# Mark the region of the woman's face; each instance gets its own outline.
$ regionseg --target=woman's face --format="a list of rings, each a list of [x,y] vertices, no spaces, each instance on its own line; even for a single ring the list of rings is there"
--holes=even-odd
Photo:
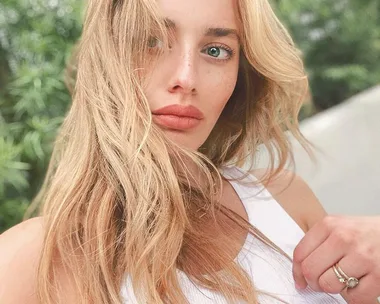
[[[147,71],[147,82],[145,90],[153,116],[153,120],[165,133],[170,139],[183,146],[196,150],[204,143],[212,130],[236,85],[239,62],[239,36],[233,0],[172,0],[158,0],[159,6],[170,33],[170,48],[157,58],[157,64]],[[159,56],[154,52],[163,45],[158,39],[152,39],[149,45],[150,49],[150,56]]]

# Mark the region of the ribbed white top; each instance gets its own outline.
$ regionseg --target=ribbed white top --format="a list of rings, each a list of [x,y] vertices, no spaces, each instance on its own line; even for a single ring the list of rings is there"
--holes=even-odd
[[[331,295],[315,292],[310,289],[299,291],[294,287],[294,281],[292,277],[292,264],[287,258],[273,250],[249,234],[242,249],[236,259],[251,277],[257,290],[272,294],[290,304],[314,304],[347,303],[340,295]],[[229,181],[240,198],[247,212],[249,221],[292,258],[295,247],[304,235],[303,231],[264,187],[252,185],[252,181],[256,180],[254,176],[250,175],[240,181]],[[178,271],[181,285],[190,304],[209,304],[214,303],[227,304],[226,300],[219,294],[193,284],[182,271]],[[121,292],[125,303],[137,303],[128,275]],[[237,167],[225,167],[222,174],[228,179],[235,179],[241,177],[246,173]],[[259,294],[259,304],[270,304],[281,303],[280,301],[264,294]]]

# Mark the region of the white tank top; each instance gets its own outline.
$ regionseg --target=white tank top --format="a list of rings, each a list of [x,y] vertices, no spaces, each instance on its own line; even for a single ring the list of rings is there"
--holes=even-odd
[[[292,274],[292,263],[286,258],[258,240],[249,233],[244,245],[235,260],[247,271],[255,285],[256,289],[273,295],[290,304],[320,304],[347,303],[341,296],[315,292],[308,288],[302,291],[295,289]],[[250,175],[240,181],[229,181],[240,198],[246,210],[249,222],[258,229],[292,258],[294,249],[304,235],[303,231],[264,187],[252,185],[252,181],[256,181],[254,176]],[[228,304],[222,295],[199,286],[194,285],[182,271],[178,270],[179,279],[183,290],[190,304]],[[127,276],[121,292],[125,304],[138,304],[133,292],[129,276]],[[246,173],[237,167],[225,167],[222,174],[228,179],[239,178]],[[282,303],[278,300],[265,294],[259,294],[259,304],[269,304]]]

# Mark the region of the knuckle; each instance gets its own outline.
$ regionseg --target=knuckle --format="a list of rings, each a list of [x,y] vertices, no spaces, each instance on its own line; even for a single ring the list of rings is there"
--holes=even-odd
[[[328,215],[324,217],[322,221],[323,225],[331,230],[338,226],[340,227],[342,223],[341,224],[342,219],[340,216],[334,215]]]
[[[309,281],[314,279],[314,276],[311,265],[309,263],[305,262],[301,264],[301,266],[302,272],[306,280],[307,279]]]
[[[342,246],[346,247],[352,245],[354,242],[354,240],[349,232],[345,230],[335,230],[332,234],[331,236],[333,241],[336,246]]]
[[[324,217],[322,221],[323,225],[329,228],[330,228],[334,227],[336,223],[336,218],[334,217],[336,216],[328,215]]]
[[[355,252],[356,257],[355,261],[360,261],[361,264],[366,264],[364,265],[372,266],[376,260],[375,258],[374,260],[374,248],[371,246],[362,245],[358,247]]]
[[[301,250],[300,251],[297,247],[294,251],[293,256],[293,261],[297,263],[301,263],[303,260],[303,256]]]

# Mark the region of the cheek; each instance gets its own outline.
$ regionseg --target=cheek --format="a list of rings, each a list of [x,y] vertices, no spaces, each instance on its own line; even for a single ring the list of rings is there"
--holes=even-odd
[[[219,116],[232,94],[236,85],[237,79],[237,71],[233,71],[229,73],[222,73],[216,74],[215,72],[209,74],[210,80],[204,83],[208,83],[206,90],[207,90],[208,100],[207,104],[210,110],[209,113],[213,113],[216,118]]]
[[[146,69],[141,69],[141,74],[144,73],[141,77],[143,90],[145,94],[148,99],[148,101],[154,100],[155,95],[157,91],[157,89],[159,85],[159,77],[157,77],[157,69],[150,70]]]

